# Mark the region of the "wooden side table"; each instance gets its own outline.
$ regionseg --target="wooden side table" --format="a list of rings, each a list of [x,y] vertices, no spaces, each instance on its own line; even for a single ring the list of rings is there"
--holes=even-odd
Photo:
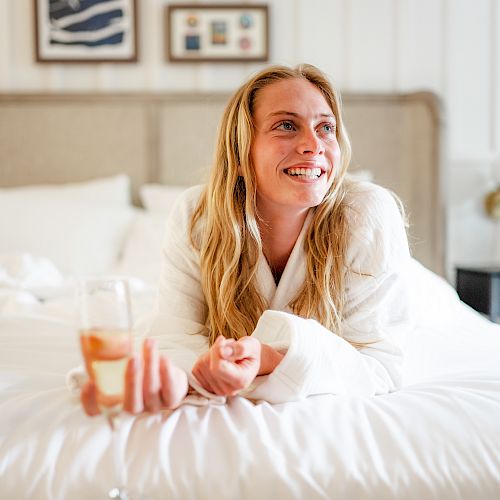
[[[480,312],[484,313],[493,321],[500,319],[500,266],[487,266],[481,267],[457,267],[456,280],[456,289],[461,300]]]

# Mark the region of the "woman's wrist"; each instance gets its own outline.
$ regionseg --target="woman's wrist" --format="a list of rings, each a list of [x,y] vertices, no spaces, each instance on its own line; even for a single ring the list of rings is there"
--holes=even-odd
[[[261,344],[260,368],[257,375],[267,375],[273,372],[278,365],[281,361],[283,359],[284,355],[274,349],[270,346],[266,344]]]

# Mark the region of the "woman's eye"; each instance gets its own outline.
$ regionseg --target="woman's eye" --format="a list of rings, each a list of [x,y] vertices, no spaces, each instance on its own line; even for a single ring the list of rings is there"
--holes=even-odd
[[[324,132],[330,134],[335,133],[336,128],[334,124],[328,123],[324,124],[323,124],[322,128]]]
[[[291,131],[295,130],[293,123],[286,121],[281,123],[280,123],[277,128],[278,129],[280,130]]]

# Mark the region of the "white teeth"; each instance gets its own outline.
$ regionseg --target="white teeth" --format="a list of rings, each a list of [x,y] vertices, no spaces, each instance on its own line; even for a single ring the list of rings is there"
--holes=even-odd
[[[289,175],[296,176],[304,176],[310,178],[316,178],[320,177],[322,172],[320,168],[290,168],[286,171]]]

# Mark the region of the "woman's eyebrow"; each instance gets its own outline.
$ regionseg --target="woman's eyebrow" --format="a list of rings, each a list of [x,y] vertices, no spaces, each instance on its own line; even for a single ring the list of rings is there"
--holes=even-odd
[[[283,110],[278,110],[280,111],[275,111],[268,114],[267,117],[271,117],[281,115],[299,116],[299,115],[300,114],[289,111]]]
[[[268,114],[265,119],[269,119],[278,116],[286,116],[299,117],[301,116],[297,113],[293,112],[284,110],[277,110],[279,111],[275,111]],[[321,113],[317,115],[317,117],[326,118],[336,120],[335,116],[331,113]]]

